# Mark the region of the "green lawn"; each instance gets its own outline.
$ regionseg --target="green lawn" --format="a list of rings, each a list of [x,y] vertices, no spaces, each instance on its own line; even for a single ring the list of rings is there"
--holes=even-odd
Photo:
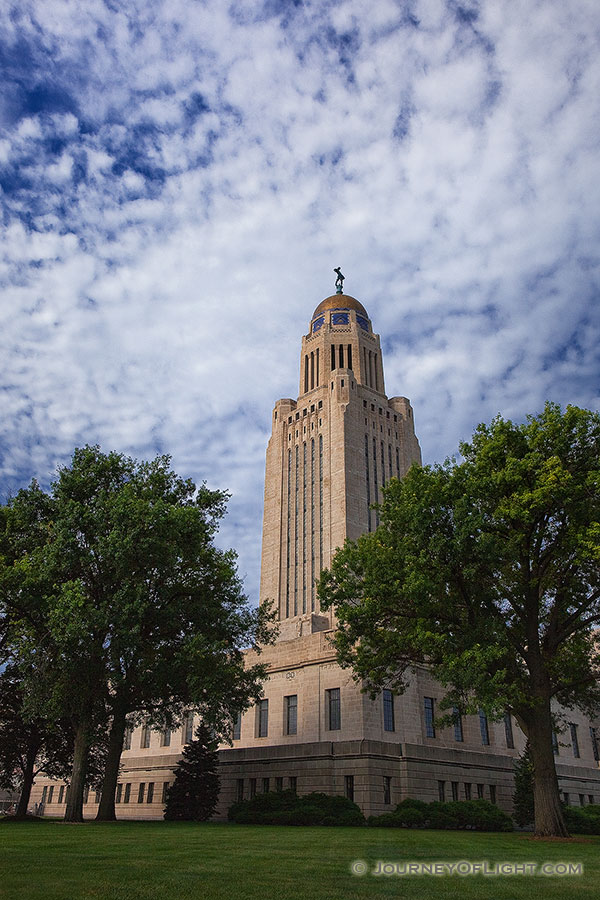
[[[38,824],[0,824],[0,897],[4,900],[78,900],[83,897],[104,900],[131,900],[151,898],[158,900],[259,900],[376,900],[380,898],[492,898],[496,900],[597,898],[600,894],[600,837],[581,838],[574,842],[536,841],[522,835],[351,828],[244,826],[213,824],[133,823],[66,825],[57,821]],[[378,860],[395,863],[444,861],[535,863],[582,862],[585,874],[560,877],[518,875],[504,876],[465,875],[355,876],[349,871],[353,860],[364,860],[371,870]]]

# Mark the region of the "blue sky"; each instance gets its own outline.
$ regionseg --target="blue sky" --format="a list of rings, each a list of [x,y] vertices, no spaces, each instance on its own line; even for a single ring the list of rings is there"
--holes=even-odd
[[[460,3],[443,0],[351,2],[143,0],[8,0],[0,12],[0,185],[2,206],[0,335],[0,500],[35,477],[44,484],[79,444],[94,443],[142,458],[168,451],[178,473],[233,492],[219,542],[237,549],[248,595],[257,599],[265,449],[275,400],[297,396],[300,338],[316,305],[334,290],[333,266],[343,266],[346,290],[364,303],[383,342],[387,393],[411,398],[425,462],[442,461],[481,422],[499,414],[518,420],[541,409],[546,399],[598,409],[600,364],[600,7],[596,0],[490,0]]]

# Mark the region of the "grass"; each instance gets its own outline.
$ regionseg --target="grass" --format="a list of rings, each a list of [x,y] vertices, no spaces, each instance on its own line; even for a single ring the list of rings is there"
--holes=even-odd
[[[381,898],[462,898],[504,900],[597,898],[600,881],[600,837],[588,837],[566,842],[535,840],[523,835],[364,828],[284,827],[207,824],[126,822],[74,825],[49,821],[40,826],[32,823],[0,825],[0,896],[5,900],[188,900],[289,900],[377,900]],[[584,875],[559,877],[531,876],[397,876],[351,875],[352,860],[364,860],[371,870],[378,860],[398,862],[467,861],[555,863],[561,861],[583,864]]]

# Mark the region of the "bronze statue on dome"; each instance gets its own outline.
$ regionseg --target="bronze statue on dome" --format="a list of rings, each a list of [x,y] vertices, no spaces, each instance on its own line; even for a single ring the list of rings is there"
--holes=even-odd
[[[333,268],[337,276],[335,284],[336,288],[336,294],[343,294],[343,287],[344,277],[341,271],[341,267]]]

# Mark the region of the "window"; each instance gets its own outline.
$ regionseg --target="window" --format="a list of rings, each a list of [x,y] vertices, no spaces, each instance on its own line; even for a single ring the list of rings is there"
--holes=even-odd
[[[162,787],[161,802],[163,805],[166,804],[167,800],[168,793],[169,787],[169,781],[164,781]]]
[[[453,781],[452,783],[451,781],[452,800],[454,801],[458,801],[459,797],[459,783]]]
[[[285,734],[290,735],[295,735],[297,732],[297,695],[289,695],[284,698],[284,710]]]
[[[244,782],[243,778],[238,778],[236,781],[236,798],[237,802],[243,801],[244,797]]]
[[[277,792],[281,792],[283,789],[283,777],[279,776],[275,778],[275,788]]]
[[[335,688],[326,691],[327,699],[328,723],[328,730],[340,730],[341,726],[340,695],[340,688]]]
[[[138,796],[137,800],[138,804],[140,804],[144,802],[145,787],[145,783],[140,783],[138,789]]]
[[[428,697],[424,697],[424,704],[425,728],[426,737],[430,737],[435,738],[436,735],[434,721],[434,698]]]
[[[505,713],[504,717],[504,721],[506,744],[507,748],[514,749],[514,738],[513,733],[511,716],[509,713]]]
[[[270,778],[268,777],[264,777],[262,781],[263,791],[263,793],[269,793],[270,789]]]
[[[129,803],[130,801],[131,787],[131,783],[126,783],[125,785],[124,798],[123,802],[125,803]]]
[[[487,716],[483,709],[480,709],[479,712],[480,729],[482,744],[485,745],[490,745],[489,734]]]
[[[193,741],[194,733],[193,723],[194,721],[193,713],[187,713],[184,718],[183,722],[182,733],[182,743],[186,745]]]
[[[484,799],[484,785],[482,784],[477,784],[477,795],[478,799]]]
[[[133,730],[133,726],[127,725],[125,729],[124,735],[123,746],[123,750],[131,750],[131,743]]]
[[[463,732],[462,719],[460,711],[458,707],[453,707],[454,731],[454,737],[455,741],[460,742],[464,741]]]
[[[242,714],[239,710],[233,722],[233,727],[232,740],[240,740],[241,736],[241,730]]]
[[[438,780],[438,793],[439,801],[441,802],[445,802],[445,782],[442,780]]]
[[[570,723],[569,726],[573,752],[574,758],[580,758],[580,753],[578,740],[577,729],[577,725],[574,723]]]
[[[88,803],[90,787],[86,785],[84,788],[83,795],[83,802],[84,804]]]
[[[383,776],[384,802],[385,805],[391,805],[391,784],[392,780],[391,776]]]
[[[568,792],[564,792],[563,795],[563,801],[566,806],[570,806],[570,797]]]
[[[589,804],[593,805],[595,803],[594,796],[593,794],[589,794],[588,797]]]
[[[141,732],[140,747],[142,749],[150,747],[150,729],[148,725],[144,725]]]
[[[259,700],[257,711],[258,711],[258,737],[264,737],[268,736],[268,699]]]
[[[495,785],[491,785],[489,786],[490,798],[490,802],[494,804],[496,803],[496,787]]]
[[[64,794],[64,785],[61,785],[59,789],[58,803],[60,804],[63,802]]]
[[[295,793],[297,792],[297,776],[290,776],[288,780],[289,782],[289,789]]]
[[[388,732],[395,732],[394,700],[394,696],[391,690],[384,690],[383,693],[384,730]]]
[[[121,801],[122,797],[123,785],[122,783],[118,783],[116,788],[116,792],[115,803],[119,804]]]
[[[47,802],[49,803],[49,804],[53,802],[54,786],[55,785],[53,785],[49,787]]]
[[[154,788],[154,782],[148,783],[146,802],[149,804],[153,802]]]
[[[344,775],[345,795],[348,800],[354,801],[354,775]]]
[[[101,799],[101,792],[100,790],[96,790],[95,793],[94,802],[97,804],[99,804]]]
[[[554,754],[557,755],[559,754],[559,749],[557,736],[554,730],[552,732],[552,749]]]
[[[585,806],[585,795],[583,794],[579,794],[579,798],[580,806]]]
[[[43,805],[46,801],[48,787],[44,786],[42,792],[41,802]]]
[[[169,747],[171,743],[171,730],[167,728],[161,732],[161,747]]]
[[[256,795],[256,778],[250,778],[249,781],[249,794],[250,798],[254,798]]]
[[[472,793],[471,790],[471,784],[469,783],[464,783],[464,788],[465,800],[471,800]]]
[[[590,726],[589,729],[591,741],[592,743],[593,757],[595,761],[599,761],[600,757],[597,736],[595,727]]]

